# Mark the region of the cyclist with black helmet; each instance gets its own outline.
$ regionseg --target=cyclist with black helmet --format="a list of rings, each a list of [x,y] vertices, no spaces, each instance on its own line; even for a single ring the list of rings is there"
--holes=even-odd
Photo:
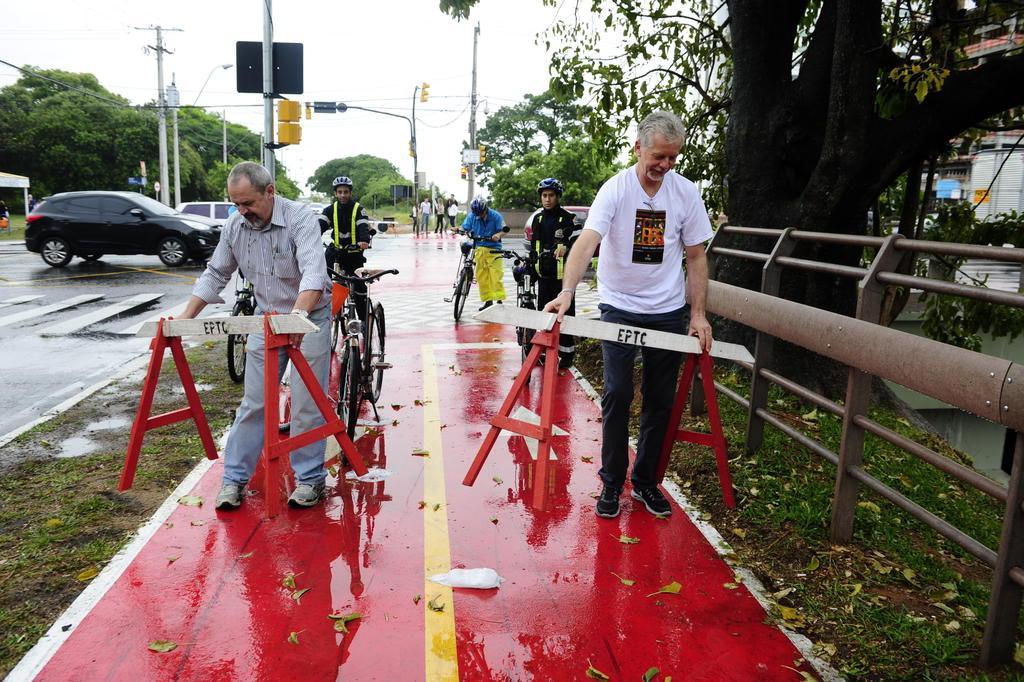
[[[501,304],[505,296],[503,281],[503,258],[497,250],[501,249],[501,238],[505,228],[504,218],[496,211],[488,207],[487,199],[482,196],[478,196],[471,201],[470,210],[463,223],[462,228],[476,243],[475,258],[477,279],[480,297],[483,302],[480,311],[496,303]]]
[[[575,215],[560,205],[560,199],[564,190],[562,183],[557,178],[547,178],[540,181],[537,188],[543,209],[533,217],[530,248],[537,256],[538,290],[538,308],[541,309],[561,292],[565,261],[570,248],[582,231]],[[561,334],[559,344],[559,368],[569,368],[574,360],[575,347],[574,337],[567,334]],[[566,314],[575,316],[575,304],[573,300]]]
[[[325,252],[328,268],[332,268],[336,262],[344,273],[351,275],[366,262],[364,251],[369,248],[371,239],[369,218],[362,206],[353,200],[353,182],[348,176],[338,176],[332,183],[335,201],[323,210],[322,214],[327,220],[321,219],[321,232],[332,231],[332,239]],[[358,282],[353,284],[352,293],[358,302],[357,311],[361,320],[365,321],[367,293],[366,283]]]

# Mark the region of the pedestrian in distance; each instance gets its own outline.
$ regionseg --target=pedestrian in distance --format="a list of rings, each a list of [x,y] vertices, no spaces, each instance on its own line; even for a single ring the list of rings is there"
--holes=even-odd
[[[562,183],[555,178],[546,178],[539,183],[537,188],[543,209],[533,217],[530,247],[535,255],[538,278],[537,289],[538,306],[543,307],[562,292],[565,259],[582,230],[575,215],[560,205],[560,199],[564,190]],[[568,334],[561,334],[559,338],[559,367],[565,369],[572,365],[575,352],[574,338]],[[571,316],[575,315],[575,304],[571,299],[567,313]]]
[[[434,203],[435,221],[435,225],[434,234],[437,235],[442,233],[444,227],[444,223],[446,219],[445,210],[445,203],[443,197],[439,197]]]
[[[447,202],[447,213],[450,225],[450,231],[454,234],[456,231],[456,221],[458,213],[458,203],[454,195],[451,195]]]
[[[712,236],[710,220],[696,185],[673,170],[684,141],[685,130],[679,117],[668,111],[656,111],[640,122],[634,148],[638,161],[605,182],[596,196],[583,229],[566,262],[562,292],[544,307],[561,320],[570,308],[576,288],[599,242],[602,246],[597,275],[602,321],[697,336],[702,350],[711,350],[713,332],[705,314],[709,272],[703,244]],[[636,455],[631,475],[632,496],[655,515],[671,514],[670,505],[658,487],[657,469],[675,392],[681,357],[678,352],[642,347],[642,406]],[[603,341],[604,389],[602,400],[602,465],[599,473],[604,485],[595,510],[599,517],[616,518],[628,467],[628,421],[634,393],[632,372],[637,348],[633,345]],[[686,273],[679,265],[686,254]]]
[[[28,198],[28,212],[31,213],[34,209],[37,203],[37,202],[33,195],[29,193]]]
[[[0,230],[10,230],[9,210],[4,200],[0,200]]]
[[[421,225],[420,225],[424,238],[429,233],[429,222],[432,209],[432,204],[430,198],[425,198],[420,204],[420,213]]]
[[[505,229],[504,220],[500,213],[488,207],[488,201],[482,196],[478,196],[471,201],[470,212],[463,221],[462,229],[477,242],[474,257],[480,298],[483,302],[479,310],[486,309],[496,302],[501,304],[505,296],[503,281],[503,257],[494,250],[501,250],[501,239]]]
[[[232,168],[227,181],[229,198],[239,209],[225,221],[218,245],[194,287],[181,319],[194,319],[207,304],[225,302],[219,295],[236,269],[241,269],[254,286],[257,313],[293,313],[305,317],[319,327],[318,333],[292,335],[290,342],[308,361],[322,391],[326,390],[329,371],[331,310],[329,305],[331,288],[317,219],[305,205],[277,195],[270,172],[258,163],[242,162]],[[235,509],[243,503],[245,486],[253,474],[264,445],[264,411],[272,409],[276,423],[278,405],[263,405],[265,339],[262,333],[248,335],[244,395],[225,444],[222,486],[215,502],[216,509]],[[320,440],[291,452],[290,461],[297,484],[288,501],[294,507],[314,507],[323,497],[326,472],[324,465],[325,441]],[[303,382],[294,382],[291,394],[291,422],[293,433],[306,432],[323,424],[323,418]],[[284,349],[278,349],[281,373],[285,369],[287,356]]]
[[[353,199],[353,182],[348,176],[339,176],[333,180],[332,184],[335,200],[321,212],[320,226],[321,232],[332,231],[331,244],[325,248],[325,255],[328,269],[333,269],[336,264],[344,274],[352,275],[366,263],[365,251],[371,247],[370,220],[364,208]],[[351,292],[356,303],[356,308],[359,319],[365,322],[368,290],[366,282],[354,282],[351,287]]]

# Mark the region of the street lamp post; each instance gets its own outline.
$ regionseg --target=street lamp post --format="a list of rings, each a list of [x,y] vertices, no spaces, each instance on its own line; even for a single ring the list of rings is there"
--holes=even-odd
[[[199,99],[213,74],[219,69],[226,70],[232,68],[234,64],[223,64],[212,67],[202,86],[197,94],[193,103],[193,107],[197,104]],[[226,109],[222,114],[222,162],[227,164],[227,143],[226,120]]]
[[[418,198],[415,194],[417,185],[416,172],[417,167],[416,164],[417,159],[415,127],[414,119],[407,116],[360,106],[348,105],[339,101],[336,105],[336,112],[343,113],[349,109],[358,110],[399,118],[406,120],[409,125],[410,133],[410,144],[414,161],[414,190],[413,203],[418,202]]]

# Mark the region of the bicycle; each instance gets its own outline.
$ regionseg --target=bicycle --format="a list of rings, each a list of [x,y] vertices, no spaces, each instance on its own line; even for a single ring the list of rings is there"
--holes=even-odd
[[[451,296],[445,298],[444,302],[453,302],[454,321],[459,321],[471,288],[474,277],[475,259],[475,252],[478,242],[487,240],[474,238],[470,241],[461,242],[462,259],[457,270],[456,278],[453,284],[453,292]],[[503,253],[498,249],[490,249],[496,253]],[[502,232],[508,232],[509,228],[505,226]],[[466,234],[461,229],[458,234]]]
[[[233,382],[238,383],[244,382],[246,360],[247,334],[233,334],[228,336],[227,347],[227,365],[229,375]],[[255,314],[254,286],[250,281],[246,280],[243,274],[239,272],[240,288],[236,289],[236,299],[230,315],[235,316],[245,315],[250,316]]]
[[[349,290],[356,283],[369,284],[388,274],[400,274],[396,269],[369,272],[363,275],[348,275],[335,271],[329,272],[332,279],[332,311],[334,315],[331,328],[332,352],[340,355],[340,384],[337,410],[340,418],[345,423],[350,438],[354,435],[362,400],[368,400],[374,411],[375,419],[379,421],[376,404],[380,396],[383,378],[383,371],[391,366],[385,359],[386,327],[383,306],[379,303],[374,303],[367,292],[365,325],[359,317],[354,296],[350,295]]]
[[[537,310],[537,282],[539,278],[537,267],[538,255],[533,251],[528,249],[525,253],[512,250],[503,251],[503,256],[513,258],[513,277],[517,285],[516,298],[516,307],[532,310]],[[531,349],[535,329],[522,327],[515,327],[516,341],[520,346],[524,362]]]

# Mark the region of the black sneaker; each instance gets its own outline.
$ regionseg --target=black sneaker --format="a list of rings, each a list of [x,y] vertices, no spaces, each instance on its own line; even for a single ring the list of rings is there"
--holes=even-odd
[[[480,306],[478,310],[482,311],[492,306],[495,303],[492,301],[486,301]]]
[[[597,516],[605,518],[614,518],[618,516],[620,511],[619,498],[623,488],[605,485],[599,498],[595,508],[595,512]]]
[[[643,502],[647,510],[654,515],[665,516],[671,515],[672,511],[669,503],[657,487],[650,487],[648,488],[634,488],[631,493],[631,497],[636,500]]]

